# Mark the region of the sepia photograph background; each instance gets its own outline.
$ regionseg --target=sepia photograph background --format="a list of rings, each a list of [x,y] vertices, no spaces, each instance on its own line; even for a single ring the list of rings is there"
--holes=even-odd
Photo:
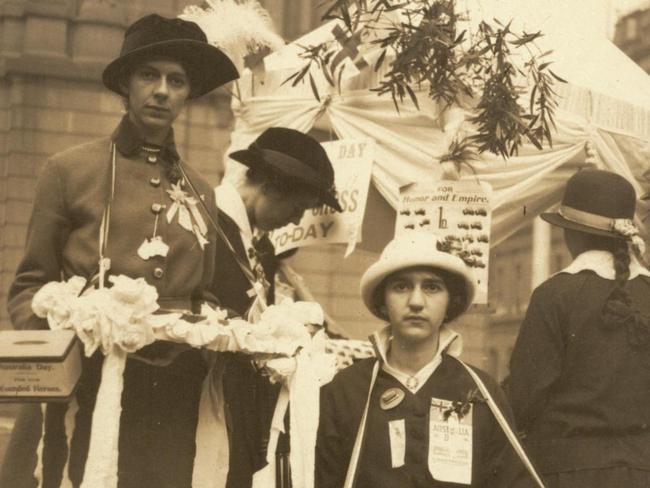
[[[110,133],[123,114],[122,101],[103,87],[100,79],[103,68],[119,51],[125,27],[143,15],[154,12],[171,17],[179,14],[193,0],[0,0],[0,329],[11,329],[6,309],[7,293],[22,254],[37,176],[45,160],[52,154]],[[507,376],[509,357],[533,288],[569,263],[569,255],[562,244],[560,228],[553,228],[537,219],[532,225],[522,229],[490,251],[489,305],[464,316],[456,328],[463,333],[465,345],[464,359],[501,380]],[[332,319],[336,330],[350,338],[361,339],[382,325],[363,307],[358,290],[359,277],[376,256],[361,247],[344,260],[345,246],[301,248],[289,261]],[[223,174],[223,154],[229,143],[234,122],[227,90],[222,89],[189,104],[175,125],[175,134],[180,153],[216,187]],[[650,68],[650,1],[616,0],[565,0],[562,7],[575,27],[595,30],[606,36],[647,72]],[[272,17],[278,33],[289,43],[321,24],[320,0],[259,0]],[[0,460],[13,425],[16,405],[0,403]],[[311,134],[321,141],[328,141],[331,134],[315,129]]]

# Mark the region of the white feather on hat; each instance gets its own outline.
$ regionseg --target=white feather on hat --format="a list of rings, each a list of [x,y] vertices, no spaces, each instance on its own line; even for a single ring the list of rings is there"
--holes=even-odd
[[[240,73],[244,68],[244,60],[247,55],[255,53],[265,48],[275,51],[286,45],[284,39],[276,33],[269,13],[255,0],[206,0],[207,7],[203,8],[195,5],[186,7],[178,17],[196,23],[205,32],[209,43],[224,51],[233,62]]]

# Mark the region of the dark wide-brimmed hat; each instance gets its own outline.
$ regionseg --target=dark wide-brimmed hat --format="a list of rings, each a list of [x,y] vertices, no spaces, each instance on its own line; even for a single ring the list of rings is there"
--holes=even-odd
[[[318,192],[321,202],[341,213],[342,209],[335,195],[334,172],[331,162],[321,144],[311,137],[297,130],[286,128],[268,128],[246,149],[233,152],[229,156],[233,159],[253,169],[272,174],[291,183],[312,189]]]
[[[122,88],[125,69],[155,56],[164,56],[176,60],[184,66],[190,80],[191,89],[190,98],[198,97],[228,82],[238,78],[238,73],[233,63],[222,51],[208,43],[206,35],[196,23],[176,18],[170,19],[154,14],[140,18],[126,30],[120,55],[107,66],[103,73],[103,83],[110,90],[122,96],[126,96]]]
[[[636,193],[630,182],[620,175],[608,171],[591,169],[586,169],[578,172],[568,180],[560,207],[556,213],[544,213],[540,216],[549,223],[565,228],[597,235],[621,238],[625,238],[621,233],[614,230],[617,221],[626,220],[630,221],[634,219],[636,200]]]

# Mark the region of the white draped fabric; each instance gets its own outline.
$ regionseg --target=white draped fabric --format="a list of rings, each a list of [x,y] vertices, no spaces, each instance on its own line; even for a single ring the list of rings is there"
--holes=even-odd
[[[234,101],[233,106],[237,121],[229,151],[246,146],[264,129],[274,126],[284,126],[307,132],[325,116],[337,139],[371,137],[377,141],[377,155],[372,176],[375,187],[390,205],[395,208],[400,186],[415,181],[436,180],[441,178],[443,169],[438,162],[455,136],[464,112],[460,109],[453,109],[441,117],[439,108],[420,94],[420,112],[405,102],[397,115],[391,97],[380,97],[366,90],[351,91],[340,95],[334,91],[318,102],[309,91],[301,90],[293,95],[257,96]],[[621,174],[634,181],[639,192],[649,166],[650,146],[647,139],[595,126],[562,108],[556,115],[557,130],[553,147],[539,151],[531,145],[524,146],[518,156],[505,160],[485,153],[472,164],[477,176],[492,185],[495,191],[492,239],[496,243],[508,236],[531,218],[558,202],[564,182],[586,159],[586,145],[591,144],[596,156],[592,162],[598,166]],[[229,161],[227,176],[237,172],[236,163]],[[466,167],[462,172],[462,178],[475,178],[474,173]],[[373,206],[369,205],[366,218],[374,221]],[[563,87],[566,93],[572,89]]]

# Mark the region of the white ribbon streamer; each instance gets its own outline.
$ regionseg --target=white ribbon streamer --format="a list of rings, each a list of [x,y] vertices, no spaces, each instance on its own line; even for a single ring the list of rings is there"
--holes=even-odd
[[[338,369],[336,355],[327,352],[328,340],[324,330],[319,330],[311,339],[310,343],[300,350],[294,358],[272,360],[265,362],[266,368],[270,371],[272,380],[283,379],[283,386],[276,405],[271,428],[267,453],[268,466],[256,474],[257,485],[253,488],[267,488],[273,485],[273,477],[269,478],[275,471],[274,465],[277,440],[280,433],[284,431],[284,419],[287,408],[290,403],[290,460],[292,484],[293,488],[314,488],[315,450],[320,408],[320,387],[330,381]]]
[[[112,351],[104,358],[101,380],[92,419],[91,435],[83,481],[80,488],[117,488],[117,472],[119,433],[119,425],[122,408],[121,401],[124,380],[123,375],[126,363],[127,352],[115,346]]]
[[[208,229],[206,224],[197,206],[197,200],[193,197],[186,198],[186,203],[198,228],[200,233],[204,235],[207,234]]]
[[[200,402],[196,438],[196,452],[194,462],[192,488],[225,488],[229,464],[229,444],[224,409],[222,380],[224,364],[220,356],[214,359],[214,363],[204,381]]]
[[[296,357],[296,371],[289,380],[289,394],[292,407],[290,411],[290,455],[292,486],[296,488],[312,488],[314,484],[314,473],[316,438],[319,420],[320,396],[320,384],[317,359],[311,357],[310,353],[302,350]]]

